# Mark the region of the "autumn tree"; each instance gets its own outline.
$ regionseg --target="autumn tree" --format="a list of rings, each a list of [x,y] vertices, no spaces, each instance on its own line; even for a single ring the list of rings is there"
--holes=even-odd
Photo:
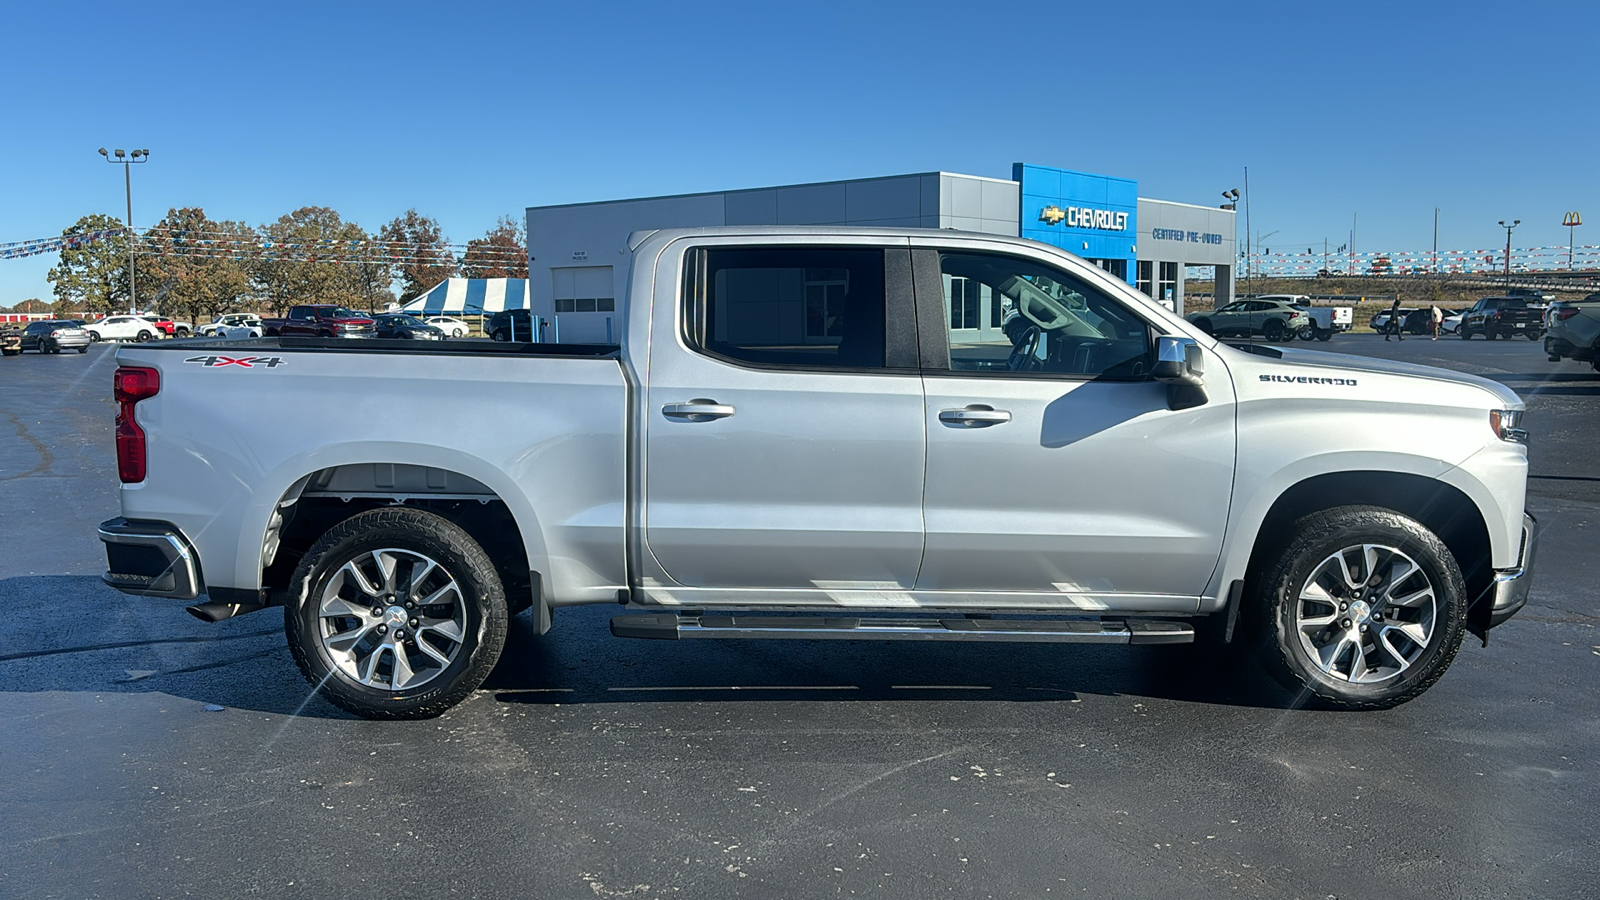
[[[95,240],[72,241],[97,232],[121,229],[123,224],[117,219],[101,214],[92,214],[81,218],[61,233],[69,242],[62,248],[58,265],[50,269],[47,275],[57,299],[69,302],[81,310],[108,314],[127,307],[130,295],[130,283],[128,265],[128,236],[120,234]]]
[[[485,236],[468,242],[466,252],[461,260],[461,276],[468,278],[528,278],[528,261],[524,227],[521,221],[508,217],[501,217],[494,228],[490,229]]]
[[[256,230],[261,246],[248,268],[252,284],[262,299],[278,314],[295,304],[341,304],[359,307],[380,307],[393,297],[388,290],[387,265],[367,250],[368,235],[356,223],[344,222],[336,211],[325,207],[302,207]]]
[[[15,305],[11,310],[12,313],[22,314],[39,313],[52,313],[52,305],[44,301],[37,298],[31,298]]]
[[[244,223],[211,221],[201,208],[173,209],[143,237],[138,276],[148,296],[155,298],[156,307],[162,314],[200,324],[223,313],[244,308],[252,298],[250,274],[244,261],[256,244],[256,233]]]
[[[388,252],[392,255],[394,276],[403,282],[399,302],[404,303],[419,296],[440,282],[454,275],[456,271],[455,259],[437,221],[421,215],[415,209],[411,209],[387,224],[379,231],[379,238],[386,243]]]

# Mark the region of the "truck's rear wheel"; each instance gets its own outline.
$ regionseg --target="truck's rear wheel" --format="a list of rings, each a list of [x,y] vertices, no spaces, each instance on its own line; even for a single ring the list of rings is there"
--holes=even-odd
[[[1333,331],[1330,327],[1329,329],[1318,329],[1315,336],[1318,341],[1323,342],[1329,341],[1333,335]]]
[[[410,719],[436,716],[462,700],[481,684],[499,658],[505,639],[508,614],[503,585],[489,557],[465,530],[438,515],[416,509],[388,508],[359,513],[329,530],[308,551],[293,576],[294,593],[285,608],[286,633],[293,656],[308,681],[328,699],[345,710],[367,718]]]
[[[1309,342],[1315,339],[1318,333],[1318,329],[1313,325],[1302,326],[1295,335],[1302,341]]]
[[[1358,709],[1390,708],[1420,695],[1442,676],[1457,654],[1464,629],[1466,588],[1459,567],[1448,549],[1430,530],[1407,516],[1378,507],[1348,506],[1310,515],[1297,522],[1289,547],[1258,587],[1253,619],[1271,644],[1263,656],[1268,669],[1286,686],[1309,693],[1334,706]]]

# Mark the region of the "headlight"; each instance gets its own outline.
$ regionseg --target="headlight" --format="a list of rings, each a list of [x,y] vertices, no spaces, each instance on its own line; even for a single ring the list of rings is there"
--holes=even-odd
[[[1529,437],[1528,432],[1520,427],[1520,421],[1523,411],[1515,410],[1490,410],[1489,415],[1490,428],[1501,440],[1526,444]]]

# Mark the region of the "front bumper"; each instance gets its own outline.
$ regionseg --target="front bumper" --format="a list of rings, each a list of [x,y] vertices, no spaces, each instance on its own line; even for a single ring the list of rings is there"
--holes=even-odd
[[[131,521],[118,516],[99,525],[99,537],[106,546],[108,569],[102,576],[103,582],[127,594],[185,600],[196,599],[202,588],[196,557],[188,542],[175,527],[162,522]]]
[[[1493,597],[1487,627],[1492,628],[1508,620],[1526,604],[1529,594],[1536,554],[1537,538],[1536,520],[1530,515],[1524,512],[1521,545],[1518,565],[1512,568],[1495,572],[1493,586]]]

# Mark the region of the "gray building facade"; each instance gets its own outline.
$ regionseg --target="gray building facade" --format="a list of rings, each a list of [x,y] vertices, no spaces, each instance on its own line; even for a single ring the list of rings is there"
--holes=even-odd
[[[1014,236],[1022,234],[1024,217],[1037,217],[1041,212],[1025,209],[1020,181],[943,172],[931,172],[845,181],[527,208],[530,309],[545,322],[556,323],[562,342],[613,342],[620,329],[618,299],[625,296],[628,234],[642,229],[734,225],[842,225],[949,229]],[[1182,265],[1218,265],[1219,286],[1226,279],[1231,294],[1233,212],[1140,199],[1135,222],[1139,273],[1145,272],[1146,248],[1150,247],[1150,280],[1139,288],[1182,311]],[[1146,217],[1157,224],[1154,233],[1146,229]],[[1170,237],[1181,230],[1186,237],[1181,242]],[[1189,231],[1206,237],[1188,241]],[[1218,212],[1226,219],[1217,219],[1203,214]],[[1211,243],[1217,233],[1226,241]],[[547,329],[544,340],[556,339]]]

